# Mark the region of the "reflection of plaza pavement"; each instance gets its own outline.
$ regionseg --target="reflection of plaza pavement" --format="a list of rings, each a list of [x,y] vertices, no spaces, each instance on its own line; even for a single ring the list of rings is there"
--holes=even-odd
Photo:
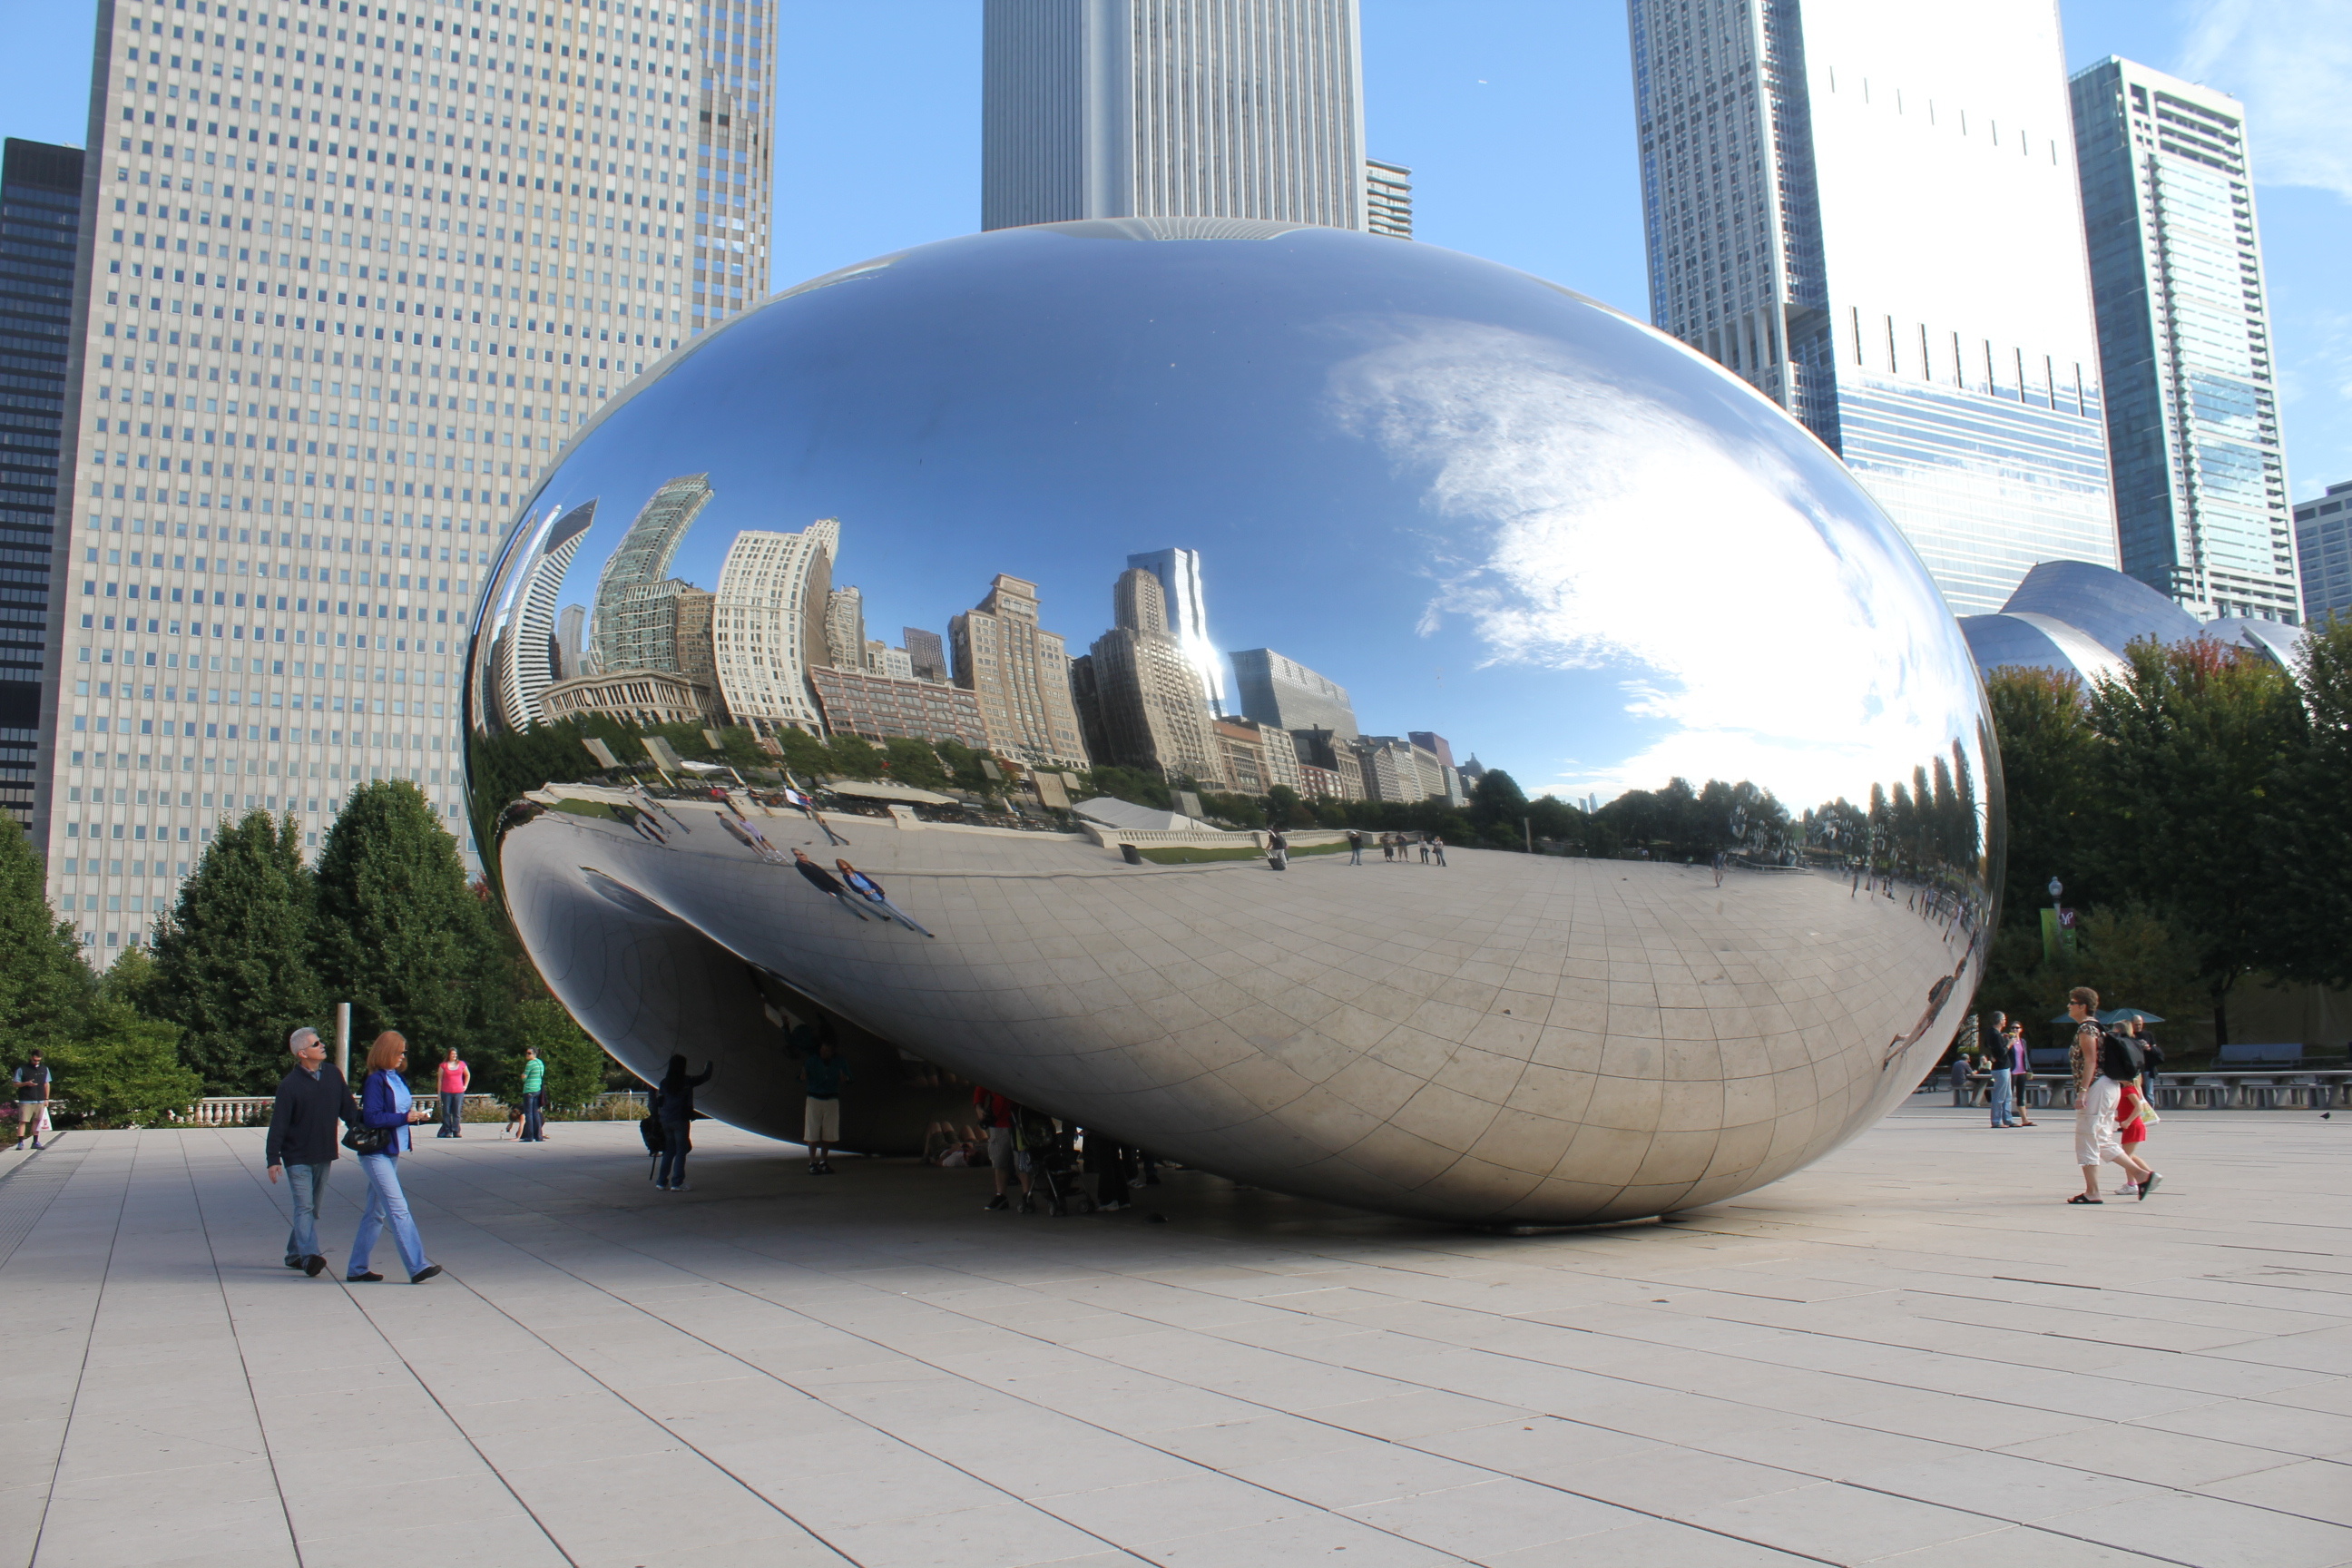
[[[867,817],[838,820],[852,844],[834,847],[806,822],[778,816],[759,824],[778,847],[850,858],[938,939],[851,914],[690,809],[660,846],[619,823],[551,812],[506,835],[501,852],[509,896],[543,973],[583,1022],[644,1072],[674,1047],[721,1056],[707,1108],[737,1124],[792,1135],[800,1104],[770,1046],[750,1044],[719,1008],[735,983],[697,953],[699,931],[882,1037],[1006,1092],[1244,1180],[1394,1212],[1504,1219],[1633,1215],[1724,1197],[1791,1171],[1867,1123],[1919,1079],[1958,1023],[1948,1008],[1903,1060],[1888,1065],[1889,1045],[1918,1032],[1933,984],[1960,963],[1966,940],[1885,898],[1855,897],[1845,881],[1811,874],[1734,872],[1719,889],[1701,868],[1455,849],[1450,868],[1303,857],[1279,875],[1255,861],[1136,868],[1085,839],[1006,832],[901,831]]]
[[[15,1339],[0,1521],[37,1564],[793,1565],[1204,1564],[2328,1564],[2352,1560],[2352,1245],[2341,1126],[2291,1113],[2179,1113],[2157,1131],[2170,1184],[2147,1204],[2071,1210],[2068,1128],[1992,1133],[1976,1113],[1920,1107],[1768,1191],[1661,1226],[1513,1239],[1342,1213],[1183,1173],[1143,1194],[1171,1222],[982,1214],[982,1174],[846,1160],[830,1182],[802,1176],[790,1149],[714,1127],[696,1157],[695,1193],[656,1202],[627,1125],[557,1123],[549,1144],[425,1141],[403,1168],[441,1280],[347,1289],[278,1268],[286,1192],[261,1180],[259,1131],[72,1134],[0,1181],[0,1279]],[[322,1228],[339,1265],[362,1186],[345,1161]]]

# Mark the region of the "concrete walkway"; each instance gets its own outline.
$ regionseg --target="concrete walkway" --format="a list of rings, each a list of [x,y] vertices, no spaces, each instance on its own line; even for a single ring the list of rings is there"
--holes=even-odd
[[[2352,1126],[2305,1113],[2180,1113],[2157,1133],[2168,1185],[2149,1203],[2069,1208],[2068,1127],[1993,1133],[1976,1113],[1908,1108],[1837,1156],[1759,1194],[1662,1226],[1515,1239],[1367,1218],[1176,1173],[1134,1213],[1058,1220],[982,1212],[985,1174],[845,1160],[832,1180],[806,1177],[787,1148],[706,1126],[688,1195],[656,1194],[628,1125],[558,1124],[548,1145],[424,1141],[404,1166],[440,1280],[370,1286],[307,1279],[278,1266],[286,1191],[262,1181],[258,1131],[71,1134],[40,1156],[0,1155],[0,1281],[13,1373],[0,1411],[0,1562],[153,1568],[162,1564],[1661,1564],[1880,1563],[1941,1568],[2160,1563],[2301,1568],[2352,1562]],[[344,1163],[326,1229],[339,1274],[362,1184]]]

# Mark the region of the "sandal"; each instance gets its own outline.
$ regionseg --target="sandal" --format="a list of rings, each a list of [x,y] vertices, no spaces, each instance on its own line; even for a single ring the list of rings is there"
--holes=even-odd
[[[2089,1196],[2082,1194],[2076,1194],[2065,1201],[2071,1205],[2102,1205],[2105,1199]]]

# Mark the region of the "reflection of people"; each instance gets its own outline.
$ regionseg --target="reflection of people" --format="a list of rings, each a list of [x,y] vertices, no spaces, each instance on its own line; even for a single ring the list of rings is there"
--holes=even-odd
[[[881,909],[899,923],[928,937],[935,936],[906,914],[888,900],[880,885],[874,879],[852,866],[845,858],[836,858],[835,866],[848,888],[869,903]]]
[[[1446,864],[1444,842],[1441,836],[1433,835],[1429,841],[1436,867],[1444,868]]]
[[[811,798],[795,788],[787,785],[782,792],[783,797],[788,803],[797,807],[825,834],[829,843],[835,845],[847,845],[849,840],[836,833],[819,811]]]
[[[1350,856],[1349,865],[1362,865],[1363,835],[1360,829],[1349,828],[1347,835]]]
[[[821,1039],[816,1055],[803,1062],[802,1076],[805,1092],[803,1141],[811,1154],[810,1174],[832,1175],[828,1153],[840,1134],[840,1086],[854,1077],[847,1063],[836,1057],[832,1040]]]
[[[1286,837],[1278,828],[1269,830],[1266,844],[1266,856],[1271,868],[1279,872],[1286,869],[1288,844]]]
[[[1714,885],[1719,889],[1722,884],[1726,869],[1727,857],[1725,852],[1718,848],[1714,854],[1712,860],[1712,868],[1714,875]]]
[[[808,882],[861,921],[868,918],[855,907],[843,885],[834,876],[814,861],[801,848],[793,847],[794,868]]]

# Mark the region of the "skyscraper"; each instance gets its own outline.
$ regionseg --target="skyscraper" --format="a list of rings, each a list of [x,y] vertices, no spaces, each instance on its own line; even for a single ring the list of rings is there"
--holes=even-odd
[[[946,652],[940,634],[912,627],[902,627],[902,641],[908,655],[913,679],[945,683],[950,678]]]
[[[556,607],[565,575],[595,517],[596,503],[592,501],[561,513],[550,509],[535,528],[528,524],[516,546],[528,552],[529,565],[514,578],[510,597],[491,607],[485,630],[491,639],[490,676],[485,708],[505,729],[520,731],[548,720],[541,697],[557,679],[552,659]]]
[[[824,633],[829,662],[835,668],[856,670],[866,668],[866,640],[861,591],[854,585],[831,589],[825,610]]]
[[[676,595],[688,584],[668,579],[671,563],[690,525],[712,496],[707,473],[677,478],[661,486],[640,510],[599,576],[591,631],[592,658],[598,671],[676,669]]]
[[[1159,773],[1171,780],[1190,779],[1200,788],[1224,789],[1226,773],[1198,673],[1170,630],[1160,580],[1148,570],[1131,566],[1118,578],[1113,594],[1115,626],[1094,642],[1090,650],[1090,736],[1100,738],[1096,761]]]
[[[1409,731],[1407,738],[1415,745],[1432,753],[1443,766],[1451,769],[1455,765],[1449,743],[1444,737],[1430,731]]]
[[[2260,616],[2293,623],[2300,616],[2294,547],[2242,104],[2230,96],[2111,56],[2072,78],[2074,130],[2085,209],[2123,569],[2201,616]]]
[[[563,606],[558,616],[557,645],[561,659],[560,679],[578,679],[585,673],[583,641],[587,611],[585,606],[575,604]]]
[[[1225,711],[1226,693],[1223,658],[1209,635],[1200,552],[1171,548],[1129,555],[1126,565],[1152,573],[1160,581],[1170,635],[1174,637],[1199,675],[1213,712]]]
[[[743,530],[734,536],[724,562],[713,607],[713,651],[719,692],[730,718],[764,734],[787,727],[822,735],[824,723],[807,678],[810,668],[828,664],[824,620],[839,534],[838,520],[822,518],[797,534]]]
[[[1040,608],[1034,583],[999,574],[980,605],[951,619],[949,637],[953,654],[955,683],[975,694],[992,750],[1035,766],[1090,766],[1072,696],[1068,658],[1063,637],[1039,626]]]
[[[1356,738],[1359,729],[1347,689],[1330,679],[1267,647],[1238,651],[1232,656],[1237,695],[1244,713],[1262,723],[1286,730],[1326,729],[1343,742]]]
[[[1356,229],[1367,227],[1358,18],[1356,0],[988,0],[984,12],[983,229],[1086,218],[1182,216],[1249,218]]]
[[[2032,563],[2053,558],[2116,565],[2117,554],[2073,138],[2055,8],[2050,0],[1984,0],[1969,6],[1853,0],[1629,0],[1653,321],[1783,405],[1839,455],[1902,528],[1959,615],[1994,611]]]
[[[1367,205],[1367,229],[1373,234],[1409,240],[1413,237],[1412,221],[1412,169],[1374,160],[1366,160]]]
[[[2294,507],[2303,610],[2307,624],[2322,625],[2330,615],[2352,620],[2352,480],[2331,484],[2323,497]]]
[[[50,606],[50,570],[62,502],[58,455],[67,440],[73,292],[79,238],[84,155],[80,150],[10,138],[0,161],[0,365],[5,365],[5,394],[0,395],[0,535],[9,568],[0,574],[0,805],[30,829],[45,813],[48,777],[37,744],[44,729],[43,695],[58,691],[62,673],[52,649],[62,646]]]
[[[152,0],[116,0],[98,12],[89,219],[75,405],[62,460],[75,498],[62,657],[155,668],[159,680],[63,698],[51,725],[50,889],[95,956],[137,941],[173,889],[156,861],[130,884],[61,874],[66,828],[159,832],[249,807],[297,812],[317,829],[357,781],[412,778],[461,836],[454,691],[469,615],[509,511],[601,403],[687,336],[748,306],[765,289],[773,0],[622,13],[570,2],[478,12],[444,5],[338,9],[285,0],[201,12]],[[336,723],[404,675],[409,712]],[[210,694],[240,689],[267,719],[228,721]],[[79,752],[102,720],[148,743]]]

